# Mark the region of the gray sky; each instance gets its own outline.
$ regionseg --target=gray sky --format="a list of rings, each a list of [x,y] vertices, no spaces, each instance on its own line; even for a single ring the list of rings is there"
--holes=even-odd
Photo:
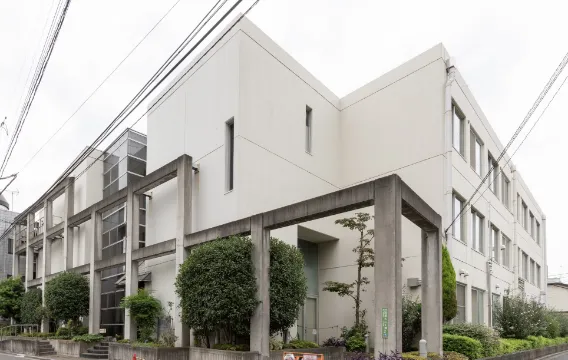
[[[568,5],[561,1],[422,1],[307,0],[261,0],[249,15],[256,24],[338,96],[346,94],[442,41],[457,64],[477,100],[503,143],[507,142],[567,50],[564,14]],[[5,174],[21,172],[11,188],[20,191],[14,198],[15,211],[21,211],[41,195],[86,145],[91,143],[176,47],[215,1],[209,0],[182,0],[119,70],[26,167],[22,168],[39,148],[69,117],[80,104],[177,0],[73,0],[42,84]],[[568,84],[561,92],[513,160],[547,217],[549,274],[568,273],[567,249],[562,228],[566,192],[562,191],[565,171],[562,165],[568,108]],[[0,0],[0,118],[8,117],[7,124],[10,131],[14,128],[27,75],[40,46],[46,18],[54,11],[57,0]],[[4,132],[0,137],[0,155],[5,153],[9,139]],[[120,130],[134,123],[138,117],[133,115]],[[245,0],[239,10],[244,11],[253,1]],[[145,119],[134,128],[145,132]],[[550,94],[568,74],[566,70]]]

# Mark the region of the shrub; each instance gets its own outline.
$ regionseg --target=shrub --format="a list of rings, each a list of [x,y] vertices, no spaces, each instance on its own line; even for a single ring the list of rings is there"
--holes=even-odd
[[[175,329],[169,327],[161,333],[160,340],[159,342],[164,346],[167,347],[175,347],[175,343],[178,337],[175,334]]]
[[[456,352],[448,351],[444,351],[444,355],[443,359],[446,360],[468,360],[467,356],[464,355]]]
[[[447,322],[456,317],[457,313],[456,283],[456,274],[447,248],[444,246],[442,249],[442,290],[443,320]]]
[[[273,351],[282,350],[283,344],[283,342],[273,337],[271,337],[270,340],[270,350]]]
[[[105,338],[102,335],[98,334],[83,334],[85,335],[81,335],[73,337],[72,340],[78,342],[85,342],[89,343],[100,342]]]
[[[347,339],[346,342],[346,350],[350,352],[362,352],[366,351],[366,346],[365,339],[363,335],[359,333],[357,333]]]
[[[443,326],[443,333],[448,334],[466,336],[478,340],[482,345],[484,350],[483,354],[485,357],[489,357],[497,355],[500,347],[499,338],[493,329],[484,325],[468,324],[452,324]]]
[[[25,324],[40,324],[44,316],[45,311],[42,305],[42,293],[41,289],[33,288],[24,293],[22,297],[20,309],[20,315],[21,321]]]
[[[453,351],[457,352],[466,356],[471,360],[478,359],[483,357],[483,348],[481,342],[478,340],[474,339],[464,336],[459,335],[443,334],[443,347],[444,351]]]
[[[87,278],[79,274],[68,272],[63,272],[47,283],[45,293],[45,302],[48,314],[52,319],[70,321],[78,322],[79,317],[89,315],[89,282]]]
[[[502,339],[500,340],[501,346],[500,350],[501,350],[503,354],[511,353],[521,351],[528,350],[532,349],[532,342],[528,340],[520,339]]]
[[[345,339],[341,338],[331,337],[324,341],[322,346],[327,347],[345,347]]]
[[[121,300],[120,306],[123,308],[128,309],[130,315],[136,323],[137,326],[140,333],[140,341],[145,342],[149,341],[155,329],[157,321],[162,311],[162,307],[160,301],[149,293],[147,290],[139,289],[137,294],[125,297]]]
[[[70,328],[68,327],[61,327],[58,329],[57,330],[55,335],[58,337],[72,337],[72,332]]]
[[[409,360],[417,359],[422,360],[440,360],[442,359],[439,354],[433,353],[429,353],[428,352],[427,357],[420,357],[419,352],[413,351],[415,352],[411,352],[403,353],[402,355],[402,359],[404,360],[408,359]]]
[[[235,351],[249,351],[249,345],[247,344],[215,344],[211,347],[216,350]]]
[[[19,322],[21,312],[20,308],[22,299],[25,289],[21,277],[17,276],[0,281],[0,316],[6,318],[14,318]]]
[[[415,299],[410,298],[408,295],[404,294],[402,300],[402,347],[403,351],[408,351],[413,350],[414,342],[417,336],[421,331],[421,304]]]
[[[546,327],[542,334],[541,335],[551,339],[556,338],[560,336],[560,324],[557,318],[556,314],[555,314],[551,311],[547,310],[545,314]]]
[[[568,316],[565,315],[561,313],[555,313],[556,318],[559,324],[559,337],[563,338],[568,336]]]
[[[496,305],[494,309],[495,321],[495,326],[503,338],[509,338],[524,339],[531,335],[536,336],[546,334],[548,326],[547,317],[547,311],[544,305],[533,299],[527,299],[519,295],[504,297],[502,306]]]
[[[285,349],[302,349],[319,348],[318,344],[315,343],[310,341],[296,339],[291,341],[287,344],[283,344],[282,348]]]
[[[116,341],[118,342],[116,343],[126,344],[130,343],[130,340],[128,339],[121,339]]]

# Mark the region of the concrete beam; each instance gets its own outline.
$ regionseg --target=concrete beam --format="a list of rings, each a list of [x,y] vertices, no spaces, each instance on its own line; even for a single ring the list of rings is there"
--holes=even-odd
[[[429,205],[412,190],[408,185],[401,181],[402,211],[403,215],[423,230],[428,231],[435,231],[441,228],[441,216],[434,211]]]
[[[121,254],[108,258],[100,260],[99,260],[95,262],[95,271],[102,271],[102,270],[121,265],[124,265],[126,262],[126,254]]]
[[[40,286],[42,285],[42,278],[35,278],[37,279],[33,279],[29,280],[28,284],[28,288]]]
[[[192,205],[192,158],[186,155],[178,158],[176,162],[177,174],[177,202],[176,225],[175,254],[175,279],[179,273],[179,269],[187,257],[188,252],[185,246],[185,235],[191,233]],[[181,300],[177,294],[174,295],[174,307],[175,315],[173,320],[176,338],[176,347],[182,347],[189,346],[191,341],[190,330],[182,320],[181,304]]]
[[[239,220],[211,228],[199,231],[194,233],[186,234],[184,244],[185,247],[189,247],[194,246],[220,238],[236,235],[249,235],[251,230],[250,218],[245,218]]]
[[[114,206],[119,204],[125,202],[127,197],[127,188],[123,188],[117,192],[90,206],[76,214],[72,216],[69,220],[69,226],[77,226],[91,219],[92,211],[102,212],[106,211]]]
[[[58,236],[63,235],[64,229],[64,223],[62,222],[48,229],[47,230],[47,238],[49,239],[53,239]]]
[[[439,234],[439,230],[428,232],[422,231],[422,258],[421,262],[422,268],[422,274],[421,297],[423,310],[421,319],[422,338],[427,341],[427,351],[442,354],[442,324],[443,320],[442,305],[442,240]]]
[[[385,178],[379,179],[374,182],[375,188],[375,238],[374,242],[375,260],[374,274],[375,288],[375,348],[374,352],[375,358],[379,358],[380,353],[389,354],[393,351],[402,352],[402,277],[401,224],[401,181],[398,176],[392,175]]]
[[[168,163],[142,178],[134,184],[133,183],[134,193],[138,194],[142,194],[172,179],[177,176],[178,166],[180,161],[191,161],[191,157],[185,154]]]
[[[69,219],[74,213],[74,177],[69,177],[67,180],[67,185],[65,188],[64,211],[63,218],[64,219],[62,224],[63,228],[62,234],[63,236],[63,255],[64,269],[67,270],[73,268],[73,241],[74,243],[73,234],[73,229],[69,225]]]
[[[43,238],[43,234],[38,234],[40,235],[34,236],[32,237],[30,241],[29,246],[34,246],[39,243],[42,242]]]
[[[176,252],[176,239],[171,239],[165,241],[134,250],[132,253],[132,261],[141,261],[173,254]]]
[[[374,200],[374,190],[373,183],[369,182],[304,201],[267,212],[263,214],[265,227],[271,230],[296,224],[353,210],[372,205]]]

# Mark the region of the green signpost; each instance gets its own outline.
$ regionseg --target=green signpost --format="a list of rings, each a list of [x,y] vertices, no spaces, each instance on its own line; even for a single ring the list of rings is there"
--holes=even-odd
[[[382,335],[383,339],[387,339],[388,337],[388,309],[386,308],[382,308]]]

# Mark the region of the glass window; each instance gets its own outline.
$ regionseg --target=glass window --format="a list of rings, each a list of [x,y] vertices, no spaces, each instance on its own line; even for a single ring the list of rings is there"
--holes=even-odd
[[[465,216],[461,216],[453,223],[453,237],[461,241],[465,242],[465,239],[463,235],[463,231],[465,228],[464,224]],[[453,217],[454,219],[459,215],[462,210],[464,206],[464,200],[454,193],[453,208]]]
[[[537,288],[541,288],[541,269],[540,265],[536,264],[536,285],[539,287]]]
[[[502,186],[501,192],[502,198],[502,202],[508,210],[509,208],[510,210],[510,182],[506,176],[502,173],[501,172]]]
[[[484,324],[484,301],[483,297],[484,291],[474,288],[472,290],[472,324]]]
[[[533,239],[535,239],[535,229],[536,225],[535,222],[535,218],[532,212],[529,211],[530,225],[530,234]]]
[[[311,153],[312,149],[312,109],[308,106],[306,106],[305,123],[305,150],[307,153]]]
[[[523,252],[522,253],[522,258],[523,260],[522,267],[523,278],[528,281],[529,277],[529,259],[527,254]]]
[[[481,156],[482,144],[476,133],[472,129],[470,136],[470,158],[471,166],[478,175],[481,176],[482,168],[481,161]]]
[[[504,235],[502,235],[503,246],[501,248],[502,255],[501,256],[503,265],[507,267],[511,267],[510,259],[511,249],[511,240],[507,237]]]
[[[119,162],[120,158],[117,156],[112,154],[110,155],[104,159],[103,164],[103,172],[105,173],[112,167]]]
[[[492,312],[492,326],[495,326],[495,319],[496,309],[500,308],[501,306],[501,298],[499,294],[492,294],[492,303],[493,307]]]
[[[145,210],[141,209],[139,211],[139,224],[144,225],[146,225],[146,214]]]
[[[523,200],[522,203],[522,220],[524,229],[528,231],[528,208],[525,202]]]
[[[128,134],[128,136],[129,138],[142,143],[145,144],[147,144],[147,139],[145,135],[137,133],[133,131],[129,131]]]
[[[483,254],[484,253],[483,226],[483,216],[476,210],[472,208],[471,215],[472,213],[471,220],[472,218],[471,230],[472,248],[478,251]]]
[[[530,283],[534,285],[535,283],[536,285],[535,278],[536,269],[535,266],[535,261],[532,259],[530,259]]]
[[[536,223],[536,238],[537,244],[541,245],[540,244],[540,224],[537,220]]]
[[[146,162],[132,157],[127,157],[128,163],[128,171],[143,176],[147,175],[146,174]]]
[[[229,191],[233,190],[234,184],[234,120],[232,119],[226,123],[225,140],[226,155],[225,168],[225,172],[226,182],[225,190]]]
[[[457,310],[457,314],[455,319],[454,320],[455,323],[465,323],[466,319],[465,314],[466,307],[465,304],[466,290],[466,286],[462,284],[458,283],[457,282],[456,288]]]
[[[453,128],[453,146],[463,157],[464,153],[464,128],[465,118],[463,114],[459,108],[455,105],[453,105],[453,122],[452,120]]]
[[[141,159],[146,160],[147,156],[147,149],[146,145],[141,144],[137,142],[130,140],[128,142],[128,154]]]
[[[498,164],[494,159],[490,153],[488,156],[488,173],[491,173],[491,176],[489,178],[489,187],[492,192],[497,196],[498,196],[498,186],[499,172],[499,168]]]
[[[492,253],[492,260],[497,263],[499,263],[499,251],[500,253],[499,246],[499,231],[496,227],[492,225],[491,228],[491,233]]]
[[[9,238],[8,239],[8,254],[13,254],[13,239]]]

